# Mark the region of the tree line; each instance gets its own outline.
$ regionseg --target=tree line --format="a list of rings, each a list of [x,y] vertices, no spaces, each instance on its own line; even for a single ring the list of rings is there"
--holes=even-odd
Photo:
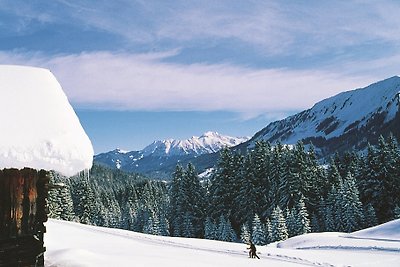
[[[244,155],[226,148],[220,152],[220,157],[210,179],[200,181],[193,165],[189,163],[186,168],[178,164],[170,182],[150,181],[141,176],[110,170],[100,166],[94,166],[90,173],[90,179],[84,175],[67,179],[64,186],[50,192],[50,217],[79,221],[83,223],[113,227],[153,234],[247,242],[251,239],[255,244],[265,244],[309,232],[335,231],[350,232],[391,220],[400,216],[400,151],[397,141],[391,136],[386,139],[381,137],[376,146],[371,146],[363,153],[348,152],[341,156],[336,155],[326,164],[319,164],[313,145],[304,146],[300,141],[294,147],[281,144],[272,145],[260,140]],[[54,174],[54,181],[61,180]]]

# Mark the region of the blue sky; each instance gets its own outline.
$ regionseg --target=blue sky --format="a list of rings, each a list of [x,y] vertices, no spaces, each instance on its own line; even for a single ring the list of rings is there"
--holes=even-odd
[[[400,2],[396,0],[366,1],[223,1],[150,1],[116,0],[112,1],[76,0],[30,1],[0,0],[0,63],[36,66],[50,69],[57,77],[93,143],[96,154],[118,147],[129,150],[140,149],[157,139],[175,138],[183,139],[212,130],[228,135],[251,136],[270,122],[310,107],[316,102],[345,90],[362,87],[379,80],[400,74]]]

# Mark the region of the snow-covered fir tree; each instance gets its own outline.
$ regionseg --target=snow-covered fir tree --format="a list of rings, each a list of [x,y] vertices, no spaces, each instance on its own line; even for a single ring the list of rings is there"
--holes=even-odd
[[[259,216],[256,214],[255,213],[252,224],[252,228],[251,239],[254,244],[259,245],[263,245],[267,244],[267,239],[266,230],[264,225],[261,221]]]
[[[190,212],[186,212],[183,219],[182,231],[182,235],[183,237],[187,237],[192,238],[190,237],[195,237],[195,229],[193,225],[193,217],[191,213]]]
[[[241,231],[240,238],[243,243],[248,244],[249,244],[251,237],[251,233],[249,228],[247,224],[245,222],[241,227]]]
[[[194,166],[190,164],[185,168],[178,166],[171,182],[150,181],[142,177],[95,165],[90,172],[90,180],[81,174],[79,178],[64,178],[65,186],[49,192],[50,216],[70,220],[76,218],[83,223],[107,226],[165,235],[205,237],[210,239],[237,240],[235,232],[246,240],[249,233],[254,236],[260,228],[264,228],[266,243],[297,235],[311,231],[352,231],[399,217],[400,189],[400,152],[396,140],[391,136],[386,140],[381,138],[376,146],[369,145],[366,155],[358,155],[352,152],[336,155],[328,166],[318,166],[312,146],[299,144],[290,147],[280,144],[273,146],[265,142],[257,142],[254,147],[244,155],[228,149],[222,150],[220,159],[208,184],[207,190],[200,185]],[[253,221],[259,220],[261,225],[255,232],[253,228]],[[254,214],[258,214],[258,220],[254,219]]]
[[[237,240],[237,237],[233,229],[229,220],[230,219],[225,219],[225,215],[221,215],[219,220],[218,233],[217,239],[223,241],[225,241],[232,242]]]
[[[316,214],[314,212],[311,216],[311,220],[310,224],[311,228],[311,232],[320,232],[321,230],[321,228],[320,223]]]
[[[268,244],[272,242],[273,242],[272,239],[272,227],[271,222],[269,218],[267,218],[264,226],[266,238],[266,244]]]
[[[294,208],[293,212],[296,222],[297,227],[296,228],[295,235],[300,235],[311,232],[310,222],[308,212],[302,197],[301,197],[299,201]]]
[[[364,226],[365,228],[377,225],[378,223],[376,215],[375,210],[371,204],[368,204],[364,209]]]
[[[214,223],[210,217],[207,217],[204,224],[204,238],[214,240],[218,238],[218,226]]]
[[[205,199],[205,192],[200,183],[198,177],[192,164],[188,164],[186,171],[182,166],[178,165],[175,172],[171,187],[170,203],[170,218],[172,230],[175,236],[199,237],[203,236],[203,223],[205,215],[206,204]]]
[[[288,233],[284,216],[282,211],[278,205],[273,211],[271,217],[271,240],[272,242],[284,240],[288,238]]]
[[[285,220],[288,233],[288,237],[292,237],[297,235],[297,227],[298,227],[297,223],[297,219],[296,217],[297,215],[294,207],[289,210],[290,209],[286,208],[285,215]]]
[[[339,189],[338,193],[339,199],[338,198],[337,208],[341,214],[341,219],[342,229],[346,232],[351,232],[359,229],[363,226],[364,220],[362,204],[359,199],[359,193],[357,188],[355,184],[355,180],[350,172],[344,180],[342,185]]]

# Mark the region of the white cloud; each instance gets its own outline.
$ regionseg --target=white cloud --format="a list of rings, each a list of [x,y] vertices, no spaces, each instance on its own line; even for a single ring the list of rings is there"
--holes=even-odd
[[[245,116],[269,113],[277,114],[283,112],[308,108],[317,101],[342,91],[366,85],[374,81],[374,77],[348,76],[332,72],[311,70],[307,71],[299,71],[283,69],[263,69],[259,70],[224,64],[205,65],[201,64],[182,65],[162,62],[163,58],[178,53],[174,51],[166,54],[143,54],[135,55],[123,53],[100,52],[86,53],[72,55],[49,57],[39,54],[0,54],[0,64],[20,64],[38,66],[49,68],[59,80],[71,102],[76,105],[107,109],[146,110],[185,110],[208,111],[223,110],[240,112]]]
[[[309,55],[313,53],[326,52],[377,42],[387,45],[396,45],[400,39],[400,18],[397,14],[400,7],[400,2],[387,0],[379,1],[348,1],[299,3],[293,2],[287,3],[280,1],[247,1],[238,6],[230,1],[203,1],[199,3],[189,3],[185,1],[156,1],[152,2],[119,0],[94,4],[90,1],[83,2],[76,6],[67,14],[72,20],[88,26],[97,28],[123,36],[130,42],[153,45],[165,41],[170,42],[177,47],[189,44],[195,45],[201,42],[217,43],[227,38],[233,42],[239,41],[250,45],[264,54]],[[110,15],[111,12],[119,16]]]
[[[123,37],[128,44],[127,48],[146,45],[150,47],[168,43],[169,47],[200,46],[205,43],[218,43],[227,39],[234,45],[238,42],[246,43],[263,54],[306,56],[315,53],[345,50],[350,47],[362,46],[377,42],[383,47],[397,46],[400,39],[400,19],[398,12],[400,5],[399,1],[388,0],[376,1],[310,1],[306,3],[293,1],[288,2],[278,1],[198,1],[190,2],[182,0],[168,1],[140,1],[126,0],[104,1],[73,1],[59,0],[47,5],[34,4],[16,0],[10,1],[2,0],[0,9],[14,14],[23,21],[20,25],[7,25],[15,28],[20,27],[29,29],[29,21],[35,19],[43,23],[72,24],[79,28],[94,28]]]

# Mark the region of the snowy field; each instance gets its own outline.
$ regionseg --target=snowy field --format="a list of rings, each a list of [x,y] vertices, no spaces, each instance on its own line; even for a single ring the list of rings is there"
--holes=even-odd
[[[47,250],[45,257],[45,266],[50,267],[85,266],[107,267],[132,266],[228,266],[335,266],[400,266],[400,219],[382,225],[350,234],[338,233],[317,233],[294,237],[283,242],[257,247],[260,259],[249,259],[245,244],[196,239],[154,236],[122,230],[97,227],[50,219],[47,223],[47,232],[45,236],[45,243]]]

